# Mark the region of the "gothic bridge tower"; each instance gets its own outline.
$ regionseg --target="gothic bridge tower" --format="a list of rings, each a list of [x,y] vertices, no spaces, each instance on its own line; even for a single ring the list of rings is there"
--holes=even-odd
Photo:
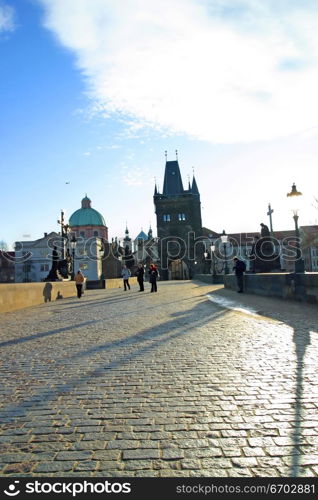
[[[157,221],[157,235],[159,239],[159,251],[161,267],[161,275],[163,279],[184,279],[191,278],[194,273],[196,262],[201,264],[204,248],[201,244],[194,245],[194,239],[202,236],[202,228],[200,195],[194,175],[193,177],[192,184],[188,183],[188,189],[184,189],[177,156],[175,161],[168,161],[166,156],[164,183],[162,192],[161,194],[155,185],[154,200],[155,210]]]

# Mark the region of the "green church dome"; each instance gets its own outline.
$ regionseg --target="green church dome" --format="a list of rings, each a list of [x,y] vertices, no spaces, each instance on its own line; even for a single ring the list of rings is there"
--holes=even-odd
[[[69,225],[71,228],[77,226],[106,226],[105,220],[101,214],[97,211],[91,207],[91,200],[86,196],[82,201],[82,207],[74,212],[71,216],[69,220]]]

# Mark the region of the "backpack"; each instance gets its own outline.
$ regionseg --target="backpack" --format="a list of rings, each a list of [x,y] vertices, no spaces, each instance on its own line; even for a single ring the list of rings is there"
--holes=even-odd
[[[239,270],[243,272],[247,271],[246,270],[246,265],[244,261],[238,261],[237,264],[238,271]]]

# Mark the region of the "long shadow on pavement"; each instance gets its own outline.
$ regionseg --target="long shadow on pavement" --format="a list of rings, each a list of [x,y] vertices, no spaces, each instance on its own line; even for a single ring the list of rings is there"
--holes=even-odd
[[[104,375],[106,370],[111,370],[155,350],[161,345],[179,337],[189,334],[193,328],[199,327],[217,318],[227,314],[227,311],[221,311],[217,307],[215,311],[211,312],[211,304],[207,302],[201,302],[190,309],[182,316],[174,318],[150,328],[145,328],[130,337],[106,343],[78,353],[67,359],[69,361],[78,358],[86,358],[96,353],[100,354],[104,351],[108,351],[115,350],[114,354],[117,356],[115,360],[100,364],[97,368],[80,377],[72,378],[65,382],[65,372],[59,368],[65,367],[65,359],[54,364],[57,374],[61,373],[62,380],[56,380],[56,389],[52,388],[52,380],[50,380],[50,386],[42,388],[30,397],[18,402],[2,407],[2,422],[7,424],[14,421],[18,423],[19,418],[25,416],[25,412],[37,406],[39,402],[44,401],[46,403],[70,392],[77,387],[85,383],[91,379]],[[133,349],[129,354],[125,353],[121,354],[122,348],[131,346]],[[87,365],[87,361],[83,362],[83,369]],[[46,376],[46,368],[44,365],[43,370]],[[119,352],[115,351],[119,347]]]
[[[51,330],[44,332],[40,332],[35,334],[6,341],[0,343],[0,348],[12,345],[16,345],[30,341],[35,340],[46,337],[52,335],[59,334],[65,331],[76,329],[92,324],[101,323],[105,323],[105,318],[91,320],[81,323],[74,324],[60,328]],[[105,300],[96,303],[96,306],[100,306],[104,301],[106,306],[109,302],[114,302],[118,303],[118,301],[114,299],[109,301]],[[143,311],[157,308],[157,305],[147,307],[143,307]],[[126,311],[124,315],[135,314],[135,310],[131,311]],[[174,301],[174,303],[180,302],[184,302],[186,300],[191,300],[191,298],[186,298],[178,301]],[[107,316],[107,321],[118,315],[116,314]],[[59,309],[56,313],[61,314],[61,310]],[[62,308],[62,312],[64,310],[70,308]],[[80,304],[80,308],[82,309],[83,304]],[[79,305],[73,307],[78,309]],[[161,306],[165,304],[161,302]],[[92,304],[87,304],[88,307]],[[168,305],[171,302],[167,302]]]
[[[290,477],[298,477],[302,465],[300,448],[303,443],[302,426],[304,410],[301,402],[309,396],[304,393],[304,369],[306,362],[306,352],[308,347],[311,343],[311,335],[318,335],[318,311],[317,306],[296,302],[247,294],[240,297],[240,303],[249,306],[257,307],[257,297],[261,298],[262,310],[257,310],[258,314],[269,317],[290,326],[293,330],[293,340],[295,347],[296,358],[295,373],[296,384],[295,385],[295,403],[294,428],[291,436],[293,445],[292,461],[290,471]],[[229,297],[232,301],[237,295],[231,291],[224,289],[210,291],[209,294],[214,294],[220,297]],[[288,312],[284,311],[285,306],[289,304]]]

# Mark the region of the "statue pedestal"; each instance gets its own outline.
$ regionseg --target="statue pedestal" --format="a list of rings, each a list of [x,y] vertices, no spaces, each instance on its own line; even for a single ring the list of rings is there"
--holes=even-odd
[[[256,244],[255,249],[255,261],[254,272],[259,273],[280,272],[281,268],[279,255],[277,255],[275,245],[276,239],[270,236],[266,236],[259,239]]]

